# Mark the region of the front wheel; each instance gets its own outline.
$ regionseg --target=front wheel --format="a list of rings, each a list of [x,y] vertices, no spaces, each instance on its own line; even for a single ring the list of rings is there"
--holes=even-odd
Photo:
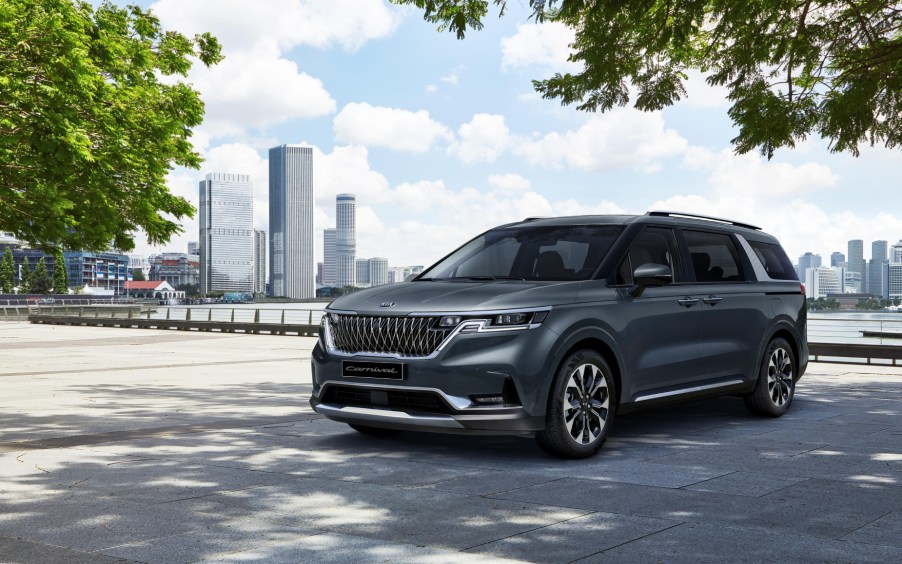
[[[763,359],[755,389],[751,394],[745,396],[744,401],[747,408],[752,414],[774,417],[782,416],[788,411],[793,399],[797,372],[795,356],[792,348],[784,338],[775,338],[769,343]]]
[[[545,429],[536,435],[537,445],[550,454],[565,458],[584,458],[594,455],[603,445],[614,419],[616,398],[612,373],[605,359],[594,350],[579,350],[569,356],[560,367],[553,381],[546,411]]]

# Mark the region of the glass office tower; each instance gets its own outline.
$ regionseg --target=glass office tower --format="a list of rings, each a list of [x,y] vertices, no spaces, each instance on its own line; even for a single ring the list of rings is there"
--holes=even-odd
[[[254,261],[253,216],[253,189],[249,175],[239,174],[210,173],[199,184],[200,262],[200,294],[214,292],[254,292],[253,265]]]
[[[270,281],[273,296],[301,299],[315,297],[314,232],[313,228],[314,212],[314,192],[312,172],[312,148],[296,145],[284,145],[269,149]]]

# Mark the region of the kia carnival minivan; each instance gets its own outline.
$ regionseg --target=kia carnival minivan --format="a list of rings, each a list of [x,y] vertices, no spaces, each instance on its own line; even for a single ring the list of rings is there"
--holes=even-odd
[[[404,430],[534,436],[544,450],[560,457],[579,458],[595,454],[605,441],[617,413],[668,402],[720,395],[739,396],[753,414],[776,417],[790,409],[796,384],[807,368],[806,299],[794,268],[778,241],[757,227],[739,222],[676,212],[650,212],[642,216],[599,216],[532,218],[494,228],[473,239],[409,281],[363,290],[337,299],[327,308],[312,359],[313,389],[311,404],[317,412],[369,435]]]

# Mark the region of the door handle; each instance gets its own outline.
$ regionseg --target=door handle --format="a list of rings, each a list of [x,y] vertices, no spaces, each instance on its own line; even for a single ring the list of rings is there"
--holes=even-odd
[[[678,299],[678,303],[683,306],[688,308],[694,306],[700,300],[697,298],[684,297],[684,298]]]
[[[715,305],[723,300],[723,298],[714,296],[709,296],[703,299],[704,303],[705,303],[709,305]]]

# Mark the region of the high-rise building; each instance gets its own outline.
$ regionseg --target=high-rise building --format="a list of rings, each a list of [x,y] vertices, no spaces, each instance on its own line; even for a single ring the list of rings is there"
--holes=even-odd
[[[821,266],[821,258],[820,256],[807,251],[804,255],[800,256],[798,266],[797,272],[800,280],[805,279],[806,273],[809,268],[817,268]]]
[[[336,287],[356,286],[356,199],[354,194],[337,194],[336,201],[336,238],[335,245],[336,267]]]
[[[210,173],[199,183],[200,263],[200,294],[213,292],[253,292],[253,187],[248,174]]]
[[[837,273],[834,269],[827,267],[810,267],[805,272],[805,282],[806,296],[809,298],[817,298],[824,297],[828,294],[837,294],[842,292],[842,286]]]
[[[902,239],[900,241],[892,245],[890,251],[889,261],[892,263],[902,263]]]
[[[887,294],[889,299],[902,299],[902,262],[895,262],[887,264]]]
[[[254,230],[254,293],[266,293],[266,232],[261,230]]]
[[[863,253],[863,240],[857,239],[848,241],[848,272],[858,274],[859,283],[858,292],[867,292],[867,269]]]
[[[199,255],[199,241],[189,241],[187,245],[188,253],[190,255]]]
[[[372,287],[388,284],[388,259],[381,257],[374,257],[368,260],[368,267],[369,285]]]
[[[830,266],[835,267],[840,266],[845,263],[846,258],[844,254],[840,252],[832,252],[830,259]]]
[[[270,237],[269,270],[272,295],[299,299],[315,297],[314,244],[314,210],[313,157],[312,148],[298,145],[283,145],[269,149],[269,229]]]
[[[337,281],[336,272],[336,236],[337,230],[333,228],[324,229],[323,236],[324,245],[323,266],[321,284],[325,286],[335,286]]]
[[[872,241],[872,257],[868,264],[867,291],[871,294],[878,296],[886,297],[886,288],[884,272],[887,262],[887,253],[888,243],[884,240]]]
[[[361,288],[370,287],[369,272],[369,259],[359,258],[356,261],[356,286]]]

